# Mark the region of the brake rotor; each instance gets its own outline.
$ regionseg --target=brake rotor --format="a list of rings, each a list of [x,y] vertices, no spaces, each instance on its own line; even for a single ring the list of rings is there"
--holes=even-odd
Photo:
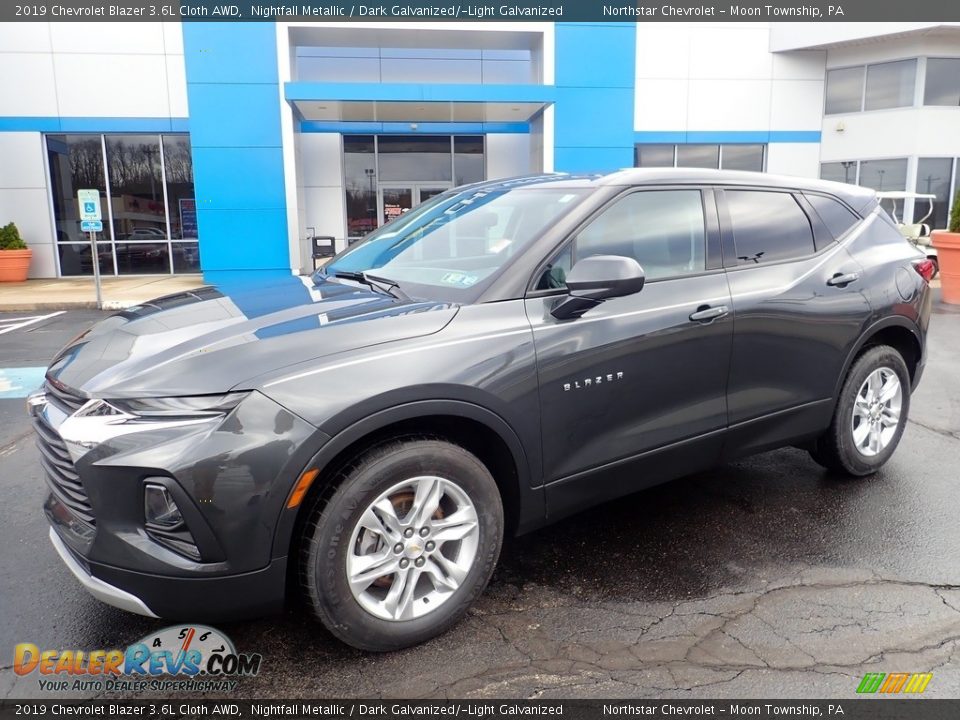
[[[415,495],[412,491],[404,491],[393,495],[389,498],[394,508],[397,517],[406,517],[412,508]],[[392,585],[393,574],[389,574],[379,577],[371,585],[387,589]],[[442,508],[438,505],[437,511],[433,514],[432,519],[442,519],[444,515]]]

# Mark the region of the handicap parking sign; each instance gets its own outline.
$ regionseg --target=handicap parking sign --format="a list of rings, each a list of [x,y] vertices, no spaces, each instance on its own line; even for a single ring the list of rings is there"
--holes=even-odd
[[[78,191],[78,199],[81,221],[101,221],[100,195],[98,189],[82,189]]]

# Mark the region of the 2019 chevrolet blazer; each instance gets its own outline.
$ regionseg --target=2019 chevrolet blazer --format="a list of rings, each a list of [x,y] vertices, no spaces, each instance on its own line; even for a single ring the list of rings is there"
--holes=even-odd
[[[486,587],[506,533],[523,533],[595,504],[744,455],[788,445],[807,448],[815,461],[836,472],[859,476],[875,472],[891,457],[904,430],[912,391],[921,377],[930,307],[930,263],[903,238],[867,188],[759,174],[669,169],[624,171],[604,176],[547,175],[476,184],[440,194],[340,253],[311,278],[282,277],[255,285],[239,281],[166,297],[110,316],[76,338],[56,356],[30,405],[50,494],[45,505],[52,542],[70,569],[95,596],[121,608],[151,616],[217,620],[268,613],[299,593],[333,635],[361,649],[390,650],[423,641],[452,626]]]

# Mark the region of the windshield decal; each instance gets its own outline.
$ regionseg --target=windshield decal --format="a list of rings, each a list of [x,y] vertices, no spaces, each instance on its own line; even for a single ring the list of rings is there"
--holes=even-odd
[[[477,282],[479,278],[476,276],[458,272],[448,272],[440,279],[445,284],[463,287],[467,287],[471,286]]]

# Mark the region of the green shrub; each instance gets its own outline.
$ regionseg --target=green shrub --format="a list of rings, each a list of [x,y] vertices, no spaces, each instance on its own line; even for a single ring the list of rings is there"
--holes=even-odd
[[[954,200],[952,210],[949,221],[949,231],[955,233],[960,233],[960,190],[958,190]]]
[[[12,222],[0,228],[0,250],[24,250],[28,247],[21,237],[18,229],[14,223]]]

